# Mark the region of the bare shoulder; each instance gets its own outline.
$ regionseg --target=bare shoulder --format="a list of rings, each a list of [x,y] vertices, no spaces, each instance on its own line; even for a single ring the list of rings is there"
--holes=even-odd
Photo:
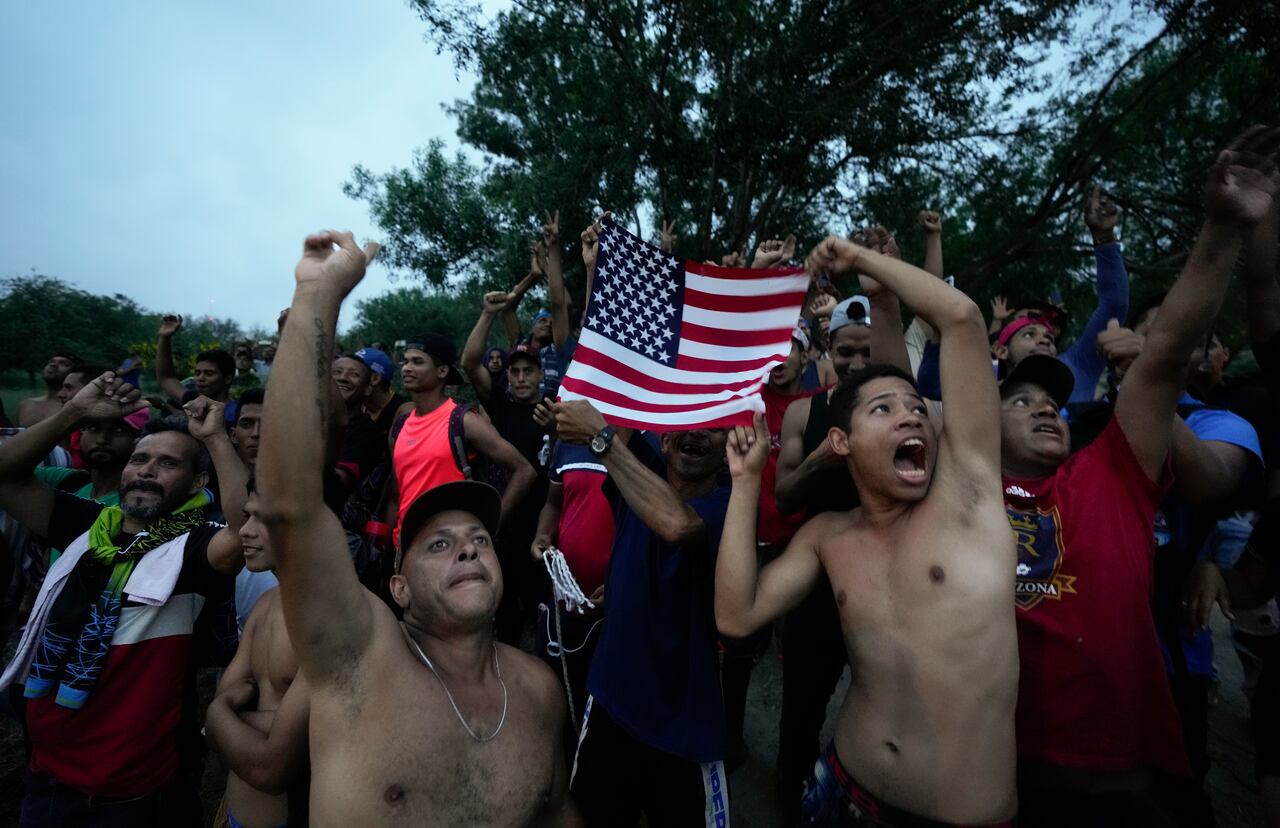
[[[789,427],[798,427],[802,428],[802,424],[808,419],[811,409],[812,395],[793,402],[785,411],[783,421],[783,431],[788,430]],[[826,393],[821,391],[817,393]]]
[[[535,695],[538,703],[547,703],[554,700],[558,700],[562,691],[558,680],[550,668],[541,660],[518,649],[502,643],[497,643],[500,662],[507,670],[509,676],[517,679],[528,687]]]
[[[251,609],[245,623],[245,634],[247,635],[250,626],[255,624],[256,620],[275,613],[283,613],[283,607],[280,601],[280,591],[278,586],[263,591]]]
[[[842,512],[823,512],[807,520],[793,537],[792,544],[801,543],[811,543],[815,549],[830,541],[839,542],[847,538],[848,534],[854,527],[854,518],[856,509]]]

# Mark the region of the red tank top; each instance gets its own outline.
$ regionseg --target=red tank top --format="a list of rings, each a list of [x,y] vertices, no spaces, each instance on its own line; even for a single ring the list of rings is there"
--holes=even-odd
[[[453,400],[448,399],[435,410],[421,415],[414,411],[410,413],[395,441],[393,449],[393,461],[399,492],[399,511],[393,537],[397,549],[400,541],[400,526],[407,510],[417,497],[434,487],[445,483],[464,479],[464,474],[459,469],[449,442],[449,422],[456,405]]]

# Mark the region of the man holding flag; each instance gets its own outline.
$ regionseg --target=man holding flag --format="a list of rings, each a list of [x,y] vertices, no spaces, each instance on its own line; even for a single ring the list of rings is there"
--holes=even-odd
[[[608,470],[605,492],[614,507],[616,530],[606,587],[608,609],[588,680],[588,701],[570,786],[587,825],[635,825],[643,813],[651,825],[729,825],[725,717],[721,694],[712,590],[715,560],[730,492],[723,476],[726,428],[765,410],[760,394],[771,369],[786,359],[808,281],[804,271],[725,268],[684,261],[646,244],[606,219],[600,224],[597,268],[579,347],[561,385],[561,401],[553,409],[561,440],[586,445]],[[656,444],[631,428],[660,432]]]

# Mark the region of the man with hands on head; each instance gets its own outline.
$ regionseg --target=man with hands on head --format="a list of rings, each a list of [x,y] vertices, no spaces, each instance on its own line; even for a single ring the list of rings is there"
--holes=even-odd
[[[49,443],[78,423],[116,421],[142,408],[137,391],[108,372],[83,387],[57,414],[7,442],[0,452],[0,506],[63,552],[47,574],[27,627],[0,684],[25,699],[25,719],[31,747],[21,826],[156,825],[198,820],[199,759],[189,749],[195,722],[193,630],[202,610],[228,598],[242,561],[238,530],[243,514],[246,474],[225,431],[222,405],[202,397],[186,403],[186,420],[174,418],[147,424],[121,474],[120,506],[106,506],[46,487],[32,473]],[[229,525],[225,527],[204,520],[210,462],[216,472]]]
[[[314,825],[573,825],[579,822],[569,799],[560,739],[564,707],[555,678],[539,661],[493,639],[493,620],[503,589],[493,545],[500,507],[496,490],[471,480],[446,483],[415,497],[405,510],[391,595],[403,611],[403,623],[356,579],[339,519],[324,508],[321,477],[328,406],[328,386],[338,311],[343,300],[362,277],[376,246],[360,250],[350,233],[327,231],[308,237],[295,272],[296,289],[268,389],[257,476],[258,512],[274,549],[285,623],[310,689],[311,816]]]
[[[861,506],[847,512],[827,512],[805,523],[778,559],[759,570],[756,563],[754,530],[761,475],[768,455],[768,436],[761,419],[732,431],[727,452],[733,487],[716,569],[716,619],[722,634],[745,635],[800,604],[825,571],[833,588],[854,678],[837,719],[834,744],[824,752],[806,789],[802,810],[807,824],[872,826],[919,825],[921,820],[971,825],[1007,823],[1016,813],[1014,713],[1019,666],[1009,579],[1015,556],[1000,493],[999,436],[991,427],[999,410],[982,315],[968,297],[924,271],[841,238],[829,237],[810,253],[809,266],[814,272],[859,272],[866,288],[874,281],[924,317],[940,335],[948,406],[946,428],[937,435],[910,375],[896,367],[875,365],[847,376],[831,399],[832,425],[827,437],[857,486]]]

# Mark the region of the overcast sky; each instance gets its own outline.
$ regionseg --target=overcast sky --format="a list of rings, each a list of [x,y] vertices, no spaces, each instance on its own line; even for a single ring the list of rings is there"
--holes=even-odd
[[[48,2],[5,3],[0,13],[0,96],[4,114],[0,142],[0,277],[28,274],[32,268],[97,293],[124,293],[151,310],[214,315],[271,328],[292,294],[292,269],[307,231],[327,227],[353,230],[359,239],[376,236],[365,204],[345,198],[340,189],[356,162],[379,172],[408,164],[413,150],[436,136],[457,147],[453,123],[440,106],[469,93],[473,78],[456,79],[451,61],[424,42],[425,25],[402,0],[181,3],[163,2]],[[382,267],[373,267],[355,297],[374,295],[391,286]]]

